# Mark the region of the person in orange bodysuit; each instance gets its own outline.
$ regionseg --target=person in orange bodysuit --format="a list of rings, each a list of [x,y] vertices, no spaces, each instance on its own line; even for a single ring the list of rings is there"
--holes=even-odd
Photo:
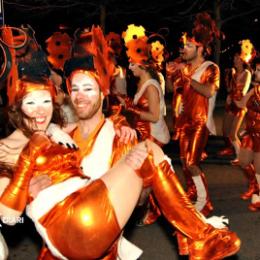
[[[240,152],[240,140],[238,136],[238,132],[240,128],[246,112],[246,107],[241,108],[236,105],[236,101],[241,100],[243,96],[245,96],[249,88],[251,81],[251,73],[249,65],[249,61],[252,60],[253,52],[253,46],[248,39],[241,41],[240,52],[236,52],[234,59],[234,69],[231,70],[231,75],[230,79],[227,83],[229,89],[229,93],[227,98],[226,107],[226,111],[224,116],[223,129],[223,135],[229,138],[232,144],[236,154],[236,159],[231,162],[233,164],[239,164],[238,156]],[[250,198],[254,193],[258,192],[257,182],[255,176],[255,170],[253,164],[244,165],[243,162],[240,166],[249,182],[249,187],[247,191],[240,195],[241,198],[245,200]],[[227,148],[219,152],[220,154],[227,155],[231,148]]]
[[[233,149],[235,150],[236,158],[232,163],[237,165],[239,151],[240,147],[240,141],[238,136],[238,132],[241,126],[246,110],[236,106],[235,101],[239,101],[247,92],[249,88],[251,80],[251,75],[250,68],[248,64],[248,55],[252,55],[251,54],[251,49],[247,48],[250,53],[245,54],[243,50],[243,40],[241,46],[239,44],[239,50],[235,53],[233,61],[235,67],[226,72],[226,82],[228,93],[226,101],[225,113],[224,117],[223,126],[223,135],[226,141],[227,147],[219,152],[221,156],[233,154]]]
[[[260,211],[260,198],[259,194],[260,180],[260,59],[259,57],[254,60],[255,67],[253,87],[242,99],[241,101],[235,101],[236,105],[244,109],[246,108],[247,110],[245,117],[246,127],[246,132],[243,136],[239,156],[239,163],[242,168],[253,167],[251,175],[249,181],[249,189],[248,193],[252,196],[252,201],[248,208],[252,211]]]
[[[159,40],[163,40],[161,36],[157,34],[146,38],[145,32],[136,38],[132,38],[132,29],[134,28],[138,29],[138,27],[133,27],[131,24],[123,35],[127,49],[127,53],[129,60],[129,69],[133,72],[134,77],[138,78],[137,91],[133,99],[117,96],[125,108],[133,117],[131,125],[136,130],[139,135],[139,140],[143,140],[148,139],[152,140],[162,147],[164,145],[168,143],[170,139],[169,131],[164,118],[166,111],[166,107],[164,99],[164,79],[162,74],[159,75],[159,69],[163,61],[164,45]],[[144,191],[145,197],[144,195],[140,201],[140,205],[145,205],[144,208],[149,208],[142,214],[144,215],[138,223],[139,226],[154,223],[160,214],[159,210],[157,208],[153,198],[149,195],[149,203],[147,204],[146,198],[148,194]]]
[[[189,238],[189,252],[191,259],[219,259],[237,252],[240,246],[240,241],[234,233],[224,229],[215,229],[205,221],[188,200],[169,163],[158,146],[150,142],[139,144],[110,170],[100,178],[89,183],[88,177],[84,177],[80,168],[80,156],[78,152],[52,142],[44,133],[52,117],[54,93],[52,82],[43,80],[33,81],[23,77],[17,84],[19,91],[16,97],[16,109],[20,109],[27,116],[22,119],[30,125],[31,135],[30,140],[21,153],[16,165],[13,178],[0,198],[0,214],[6,223],[13,224],[22,213],[29,199],[29,183],[32,176],[48,174],[53,184],[39,193],[35,199],[31,199],[26,212],[34,221],[38,231],[44,239],[52,253],[57,259],[116,259],[116,243],[122,229],[129,217],[136,204],[143,186],[151,186],[162,211],[168,220],[185,235]],[[147,148],[150,152],[147,158]]]
[[[187,180],[189,196],[195,200],[195,207],[205,215],[208,215],[213,209],[212,205],[209,198],[208,189],[204,173],[199,169],[199,164],[203,150],[205,146],[209,132],[207,125],[209,105],[210,97],[214,96],[219,87],[219,69],[217,65],[210,61],[205,60],[205,56],[210,53],[210,43],[219,33],[214,22],[207,13],[202,13],[197,15],[194,28],[192,32],[192,36],[188,37],[184,45],[184,49],[182,59],[186,61],[186,66],[180,71],[182,84],[178,85],[181,88],[183,100],[183,110],[178,119],[178,126],[181,130],[179,139],[180,143],[180,155],[184,170],[184,174]],[[207,31],[201,30],[204,19],[209,22],[205,25],[209,27]]]
[[[158,70],[163,60],[163,52],[164,46],[158,41],[149,43],[149,39],[145,34],[145,29],[140,26],[143,31],[138,37],[134,37],[135,30],[139,28],[133,25],[129,25],[127,30],[123,34],[123,35],[127,49],[127,55],[129,59],[129,68],[133,73],[133,75],[139,79],[137,87],[137,91],[134,97],[134,99],[118,97],[124,106],[133,116],[133,120],[132,127],[136,129],[139,135],[139,140],[144,140],[148,138],[154,141],[159,145],[162,146],[168,143],[170,138],[168,128],[164,119],[165,111],[165,104],[163,91],[159,75]],[[158,53],[154,54],[153,49],[159,50]],[[156,55],[157,60],[154,59]]]

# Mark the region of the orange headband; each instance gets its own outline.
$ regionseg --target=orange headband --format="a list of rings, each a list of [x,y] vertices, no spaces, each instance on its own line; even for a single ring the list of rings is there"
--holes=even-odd
[[[99,82],[99,78],[97,74],[93,71],[86,70],[80,69],[76,70],[74,70],[66,80],[66,84],[67,88],[69,94],[71,94],[71,90],[72,86],[71,85],[71,81],[73,77],[76,73],[80,73],[87,74],[85,75],[92,77],[90,78],[94,78],[97,82],[99,86],[100,85]]]
[[[23,80],[18,80],[16,84],[16,89],[15,94],[13,98],[13,100],[9,100],[9,104],[12,105],[23,98],[27,94],[37,90],[45,90],[49,91],[53,99],[56,95],[56,90],[54,85],[51,80],[48,80],[45,84],[43,83],[35,83]]]

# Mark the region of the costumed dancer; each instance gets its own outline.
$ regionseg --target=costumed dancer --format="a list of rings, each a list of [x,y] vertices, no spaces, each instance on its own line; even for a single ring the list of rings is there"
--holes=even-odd
[[[170,138],[169,130],[164,118],[166,111],[166,107],[164,99],[164,79],[162,74],[158,74],[164,59],[164,45],[159,40],[158,34],[153,34],[148,38],[145,34],[145,29],[141,26],[138,27],[132,24],[128,26],[128,29],[122,34],[127,48],[127,54],[130,63],[129,68],[132,71],[134,76],[139,79],[137,86],[137,91],[132,101],[130,98],[122,98],[118,96],[126,110],[130,112],[133,117],[131,126],[137,131],[139,139],[142,140],[148,139],[152,140],[162,147],[169,142]],[[143,196],[141,196],[140,204],[143,209],[147,207],[141,215],[144,215],[138,223],[139,226],[147,224],[151,224],[156,221],[160,213],[151,195],[149,198],[149,203],[146,198],[150,192],[144,191]]]
[[[192,31],[192,35],[186,35],[182,59],[186,61],[185,67],[180,70],[180,80],[184,83],[179,85],[182,94],[183,108],[178,120],[178,126],[180,129],[180,155],[183,166],[184,175],[186,179],[188,196],[195,201],[195,207],[205,215],[208,215],[213,209],[209,196],[208,187],[205,176],[199,166],[203,150],[207,142],[209,132],[212,131],[210,127],[208,114],[212,107],[210,98],[216,96],[216,92],[219,87],[219,69],[217,65],[210,61],[206,60],[206,56],[211,53],[211,49],[210,45],[215,37],[220,37],[215,23],[207,13],[201,13],[196,16],[196,20]]]
[[[248,40],[242,40],[234,51],[235,52],[233,60],[234,66],[231,70],[226,71],[226,79],[225,77],[228,93],[226,101],[225,111],[223,125],[223,134],[226,145],[225,149],[221,150],[218,154],[223,156],[228,155],[232,155],[234,148],[236,157],[231,163],[234,164],[238,164],[238,156],[240,148],[240,140],[238,136],[238,132],[241,126],[246,110],[242,108],[236,107],[235,101],[239,101],[242,97],[246,95],[250,86],[251,80],[251,73],[249,65],[250,61],[253,57],[254,49],[252,43]]]
[[[246,175],[249,182],[249,188],[247,192],[243,194],[243,198],[248,198],[252,197],[252,201],[248,208],[252,211],[260,211],[260,198],[259,194],[260,180],[260,59],[259,57],[254,60],[255,67],[253,87],[240,101],[235,101],[236,105],[247,110],[245,117],[246,127],[246,131],[242,138],[241,147],[239,155],[239,163],[242,169],[246,169],[248,174]]]
[[[145,34],[145,30],[142,26],[138,27],[133,25],[129,25],[127,30],[122,34],[127,48],[127,55],[129,58],[129,68],[139,80],[136,93],[133,100],[129,98],[124,99],[118,96],[127,111],[128,110],[134,115],[133,126],[137,131],[141,140],[149,139],[155,141],[158,145],[162,146],[168,143],[170,139],[168,128],[164,119],[165,113],[165,104],[163,92],[157,70],[161,64],[163,59],[163,45],[158,41],[150,43],[148,38]],[[153,49],[155,52],[158,47],[159,54],[153,56]],[[154,60],[156,56],[158,60]]]

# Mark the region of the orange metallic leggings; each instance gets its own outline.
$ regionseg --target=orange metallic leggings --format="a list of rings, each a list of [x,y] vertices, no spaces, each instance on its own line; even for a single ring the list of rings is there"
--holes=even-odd
[[[200,159],[201,159],[201,155],[206,145],[208,138],[208,134],[209,134],[208,130],[204,121],[195,121],[189,124],[185,124],[181,130],[179,142],[180,146],[180,158],[184,161],[187,166],[194,165],[199,165]]]

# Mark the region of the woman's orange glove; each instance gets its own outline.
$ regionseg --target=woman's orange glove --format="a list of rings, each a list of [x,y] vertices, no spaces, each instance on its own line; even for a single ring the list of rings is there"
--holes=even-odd
[[[29,186],[30,180],[33,174],[33,171],[37,157],[40,155],[44,147],[45,149],[50,142],[47,136],[43,135],[44,134],[35,133],[30,140],[21,153],[17,163],[13,178],[11,182],[6,189],[1,197],[0,202],[6,206],[15,210],[22,212],[26,206],[29,195]]]

